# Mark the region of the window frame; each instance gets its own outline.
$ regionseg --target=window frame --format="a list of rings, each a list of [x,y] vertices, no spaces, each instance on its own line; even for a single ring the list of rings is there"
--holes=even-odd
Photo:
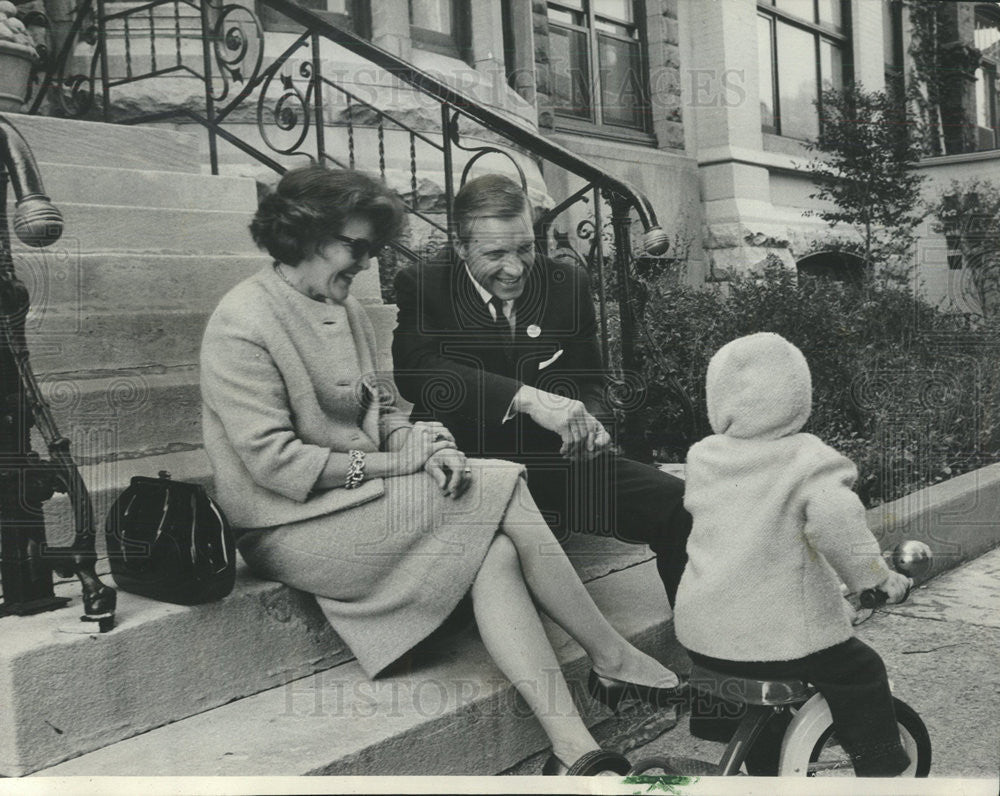
[[[841,20],[840,31],[835,30],[832,25],[818,22],[819,0],[812,0],[813,10],[813,21],[807,20],[777,6],[775,0],[758,0],[756,4],[757,17],[764,17],[769,23],[771,58],[771,85],[772,89],[771,104],[775,125],[760,124],[762,132],[798,141],[808,140],[797,136],[787,135],[781,131],[781,89],[779,69],[778,36],[778,21],[812,35],[815,84],[819,106],[817,124],[822,120],[822,52],[821,43],[825,40],[839,48],[841,55],[842,85],[846,85],[853,81],[853,42],[850,3],[845,0],[838,0],[841,10]]]
[[[978,123],[979,105],[979,91],[976,92],[977,113],[976,124],[976,146],[974,151],[992,151],[1000,148],[1000,102],[998,102],[998,90],[1000,90],[1000,58],[991,58],[984,55],[976,71],[978,81],[982,73],[982,79],[986,80],[985,95],[988,105],[986,116],[990,123],[989,127],[983,128]],[[992,17],[989,22],[1000,32],[1000,7],[991,3],[977,3],[974,8],[975,26],[981,18]],[[980,147],[979,142],[980,129],[988,129],[992,131],[994,144],[990,147]]]
[[[370,39],[372,34],[370,0],[346,0],[351,13],[347,14],[323,10],[309,9],[323,20],[366,39]],[[304,28],[285,16],[268,17],[267,11],[268,7],[257,1],[257,16],[264,32],[295,33],[301,33]]]
[[[634,20],[630,22],[612,16],[595,13],[594,0],[579,0],[584,10],[570,8],[571,0],[547,0],[545,8],[548,27],[569,31],[583,32],[587,37],[589,119],[561,113],[557,107],[552,107],[554,130],[647,145],[655,145],[656,141],[652,131],[651,100],[645,0],[628,0],[632,5]],[[640,67],[641,88],[644,102],[641,109],[642,125],[637,127],[605,122],[603,110],[601,74],[599,52],[599,35],[608,36],[620,41],[627,41],[636,45]],[[584,15],[586,25],[569,25],[549,19],[548,12],[554,6],[563,10],[575,11]],[[598,21],[635,28],[635,39],[629,39],[598,27]]]
[[[469,62],[471,49],[471,0],[452,0],[452,15],[451,24],[453,33],[449,34],[415,25],[411,21],[409,27],[412,46],[418,49],[426,50]],[[412,20],[412,1],[407,0],[408,14]]]

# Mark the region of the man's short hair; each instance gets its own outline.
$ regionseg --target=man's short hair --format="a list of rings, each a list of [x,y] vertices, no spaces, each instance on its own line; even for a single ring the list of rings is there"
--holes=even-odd
[[[499,174],[487,174],[468,181],[458,192],[454,201],[454,211],[459,241],[466,242],[472,234],[471,223],[474,219],[484,217],[515,218],[521,216],[529,207],[528,198],[520,185],[509,178]]]

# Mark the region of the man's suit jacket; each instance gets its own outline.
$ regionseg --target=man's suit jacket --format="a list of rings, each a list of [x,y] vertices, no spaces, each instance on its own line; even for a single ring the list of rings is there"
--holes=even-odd
[[[516,323],[513,339],[507,331],[497,329],[489,310],[463,264],[452,255],[398,271],[395,282],[399,313],[392,348],[396,382],[403,397],[415,404],[412,419],[438,419],[451,429],[460,448],[468,454],[514,458],[558,452],[562,440],[521,413],[502,423],[514,395],[523,384],[583,401],[591,413],[603,418],[609,416],[604,399],[606,379],[596,335],[596,322],[588,275],[576,265],[538,258],[528,272],[525,290],[515,303]]]

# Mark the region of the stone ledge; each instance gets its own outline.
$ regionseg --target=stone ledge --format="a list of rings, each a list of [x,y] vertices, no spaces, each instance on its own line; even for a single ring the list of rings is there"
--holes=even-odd
[[[0,740],[0,763],[5,774],[24,774],[80,754],[84,756],[46,770],[50,774],[495,773],[544,748],[542,733],[470,636],[406,674],[369,683],[306,595],[241,576],[236,592],[220,603],[192,608],[166,605],[123,594],[118,629],[104,636],[70,636],[58,629],[75,621],[77,609],[6,620],[20,625],[0,655],[0,675],[18,732]],[[1000,464],[946,481],[868,512],[869,523],[884,549],[905,537],[927,540],[936,553],[934,575],[980,554],[1000,542],[1000,526],[995,521],[1000,502]],[[684,655],[662,622],[668,610],[646,549],[593,537],[575,537],[571,557],[604,611],[631,638],[675,665]],[[559,630],[550,628],[560,658],[572,678],[584,670],[582,651]],[[436,683],[439,707],[429,712],[419,704]],[[177,456],[198,471],[203,451]],[[331,721],[328,704],[352,722]],[[182,721],[128,740],[121,740],[178,719]],[[242,666],[240,678],[230,675],[237,660]],[[126,672],[125,677],[100,678],[108,672]],[[333,671],[296,680],[335,665]],[[288,743],[274,744],[276,732]]]
[[[4,114],[26,139],[37,161],[90,166],[108,166],[109,153],[113,153],[115,167],[122,168],[149,169],[192,174],[201,173],[201,161],[197,137],[191,133],[141,126],[126,126],[35,115],[9,113]]]
[[[1000,464],[994,464],[931,486],[894,501],[867,511],[868,523],[883,549],[889,549],[901,540],[914,539],[927,543],[934,553],[933,567],[921,582],[979,556],[1000,544]]]
[[[507,680],[497,670],[471,630],[436,644],[410,671],[370,682],[353,662],[176,723],[45,770],[44,775],[176,775],[409,774],[493,774],[548,746],[542,730]],[[683,654],[673,639],[667,606],[653,561],[649,561],[591,582],[588,587],[598,604],[616,627],[641,647],[676,667],[685,665]],[[546,625],[564,670],[578,691],[588,665],[581,649],[552,624]],[[589,724],[606,719],[609,713],[581,695]]]
[[[118,627],[106,634],[76,634],[62,629],[79,629],[79,588],[67,583],[56,591],[75,600],[67,609],[26,617],[6,617],[0,663],[0,685],[11,731],[0,735],[0,775],[22,775],[162,725],[316,672],[352,658],[309,596],[280,585],[254,579],[242,567],[235,592],[223,601],[196,607],[177,606],[119,592]]]

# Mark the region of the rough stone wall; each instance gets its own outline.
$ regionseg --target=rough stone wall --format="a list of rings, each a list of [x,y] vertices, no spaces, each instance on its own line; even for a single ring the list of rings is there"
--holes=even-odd
[[[681,95],[681,64],[679,43],[678,0],[647,0],[646,13],[647,46],[653,130],[660,148],[684,150],[684,134]]]

